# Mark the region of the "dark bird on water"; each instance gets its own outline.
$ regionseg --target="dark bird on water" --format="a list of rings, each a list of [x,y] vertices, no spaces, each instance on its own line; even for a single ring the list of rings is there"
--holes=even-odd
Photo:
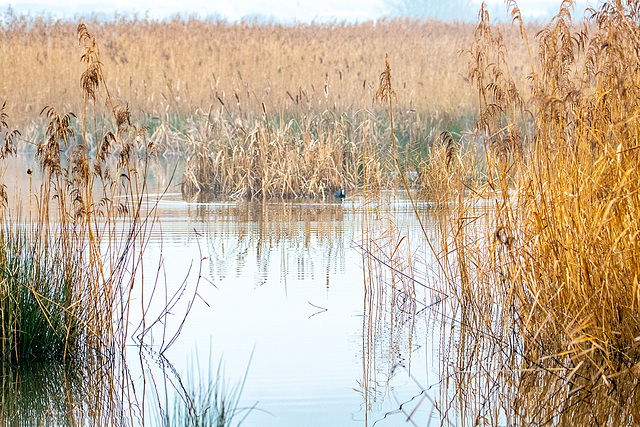
[[[334,193],[334,197],[337,199],[343,199],[345,198],[345,194],[344,189],[339,189]]]

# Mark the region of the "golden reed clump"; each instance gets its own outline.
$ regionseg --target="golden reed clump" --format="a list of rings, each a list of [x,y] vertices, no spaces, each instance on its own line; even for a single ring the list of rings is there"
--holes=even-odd
[[[483,5],[469,53],[469,78],[476,86],[480,109],[477,122],[478,149],[486,158],[485,187],[470,189],[457,171],[446,174],[456,184],[450,191],[451,210],[441,229],[442,262],[456,273],[447,286],[448,302],[459,314],[453,323],[455,344],[442,369],[455,383],[454,393],[445,389],[441,398],[462,411],[462,416],[492,424],[541,425],[637,425],[640,421],[640,409],[636,386],[640,377],[640,262],[640,173],[638,166],[640,159],[639,35],[640,3],[634,0],[606,2],[597,10],[591,10],[586,21],[578,25],[571,21],[572,1],[564,0],[556,17],[537,34],[538,54],[531,54],[530,79],[533,97],[526,99],[517,89],[504,55],[507,48],[501,30],[489,24],[487,9]],[[516,2],[508,4],[528,51],[529,43]]]
[[[530,94],[523,91],[518,75],[521,71],[510,62],[509,48],[514,44],[499,26],[491,25],[486,5],[482,5],[472,41],[466,51],[469,81],[474,85],[479,108],[473,138],[457,138],[450,132],[443,132],[420,171],[423,188],[435,207],[433,218],[436,228],[423,231],[438,276],[425,280],[414,272],[418,263],[408,247],[409,235],[400,237],[391,220],[382,237],[376,239],[364,229],[367,305],[370,318],[385,310],[403,315],[402,324],[411,324],[405,313],[380,297],[403,299],[402,308],[412,310],[410,300],[422,283],[433,303],[426,308],[442,327],[438,348],[441,364],[439,401],[434,404],[444,425],[640,425],[640,407],[637,386],[640,376],[640,149],[640,3],[636,0],[603,2],[597,10],[589,10],[584,22],[572,22],[573,1],[565,0],[554,18],[530,40],[515,0],[507,2],[528,63],[527,67]],[[363,334],[371,335],[375,328],[394,328],[393,317],[384,325],[364,324]],[[374,279],[381,272],[391,275],[390,284]],[[363,353],[370,359],[376,353],[363,345]],[[429,389],[422,389],[418,396],[428,398]],[[400,406],[409,420],[415,414]],[[424,301],[415,297],[416,307]]]

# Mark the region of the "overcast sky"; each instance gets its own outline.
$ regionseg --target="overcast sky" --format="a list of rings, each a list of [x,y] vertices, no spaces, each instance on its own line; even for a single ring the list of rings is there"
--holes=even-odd
[[[195,17],[204,18],[211,17],[235,21],[248,17],[259,17],[284,22],[310,22],[355,21],[376,20],[390,13],[389,2],[394,0],[323,0],[319,1],[301,0],[191,0],[186,2],[177,0],[154,0],[128,1],[124,0],[106,1],[68,0],[33,0],[24,2],[0,1],[0,12],[4,13],[10,5],[15,14],[41,15],[71,20],[75,16],[96,14],[103,17],[112,17],[116,12],[127,15],[135,13],[140,17],[148,17],[152,19],[166,19],[178,14],[183,17]],[[522,0],[517,3],[526,19],[545,19],[556,12],[561,2],[560,0]],[[504,0],[487,0],[491,16],[496,17],[505,13]],[[596,5],[596,0],[577,1],[576,16],[582,16],[585,4]],[[470,2],[475,11],[468,16],[475,16],[482,0],[458,0],[463,3]],[[432,1],[444,8],[452,4],[450,0]]]

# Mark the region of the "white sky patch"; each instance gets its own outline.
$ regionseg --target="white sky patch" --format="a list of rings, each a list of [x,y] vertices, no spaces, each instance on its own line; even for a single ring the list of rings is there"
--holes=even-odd
[[[527,20],[547,20],[551,17],[556,15],[562,2],[558,0],[538,0],[536,1],[521,1],[517,2],[522,14],[523,18]],[[572,16],[574,21],[580,20],[584,15],[584,10],[588,7],[593,7],[597,6],[597,0],[577,0],[574,9]],[[485,0],[490,12],[494,12],[506,15],[507,11],[504,0]],[[478,1],[478,8],[481,3],[481,1]]]

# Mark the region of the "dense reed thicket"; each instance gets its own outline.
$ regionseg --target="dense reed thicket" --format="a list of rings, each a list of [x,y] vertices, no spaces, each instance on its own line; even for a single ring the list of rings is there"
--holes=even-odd
[[[363,105],[363,84],[375,91],[377,65],[387,52],[392,64],[404,64],[396,69],[395,76],[403,91],[397,91],[400,109],[456,114],[471,111],[473,107],[473,94],[465,83],[465,60],[457,53],[471,43],[473,28],[471,24],[396,20],[357,24],[318,24],[291,26],[276,24],[261,25],[177,19],[170,22],[123,19],[110,22],[92,21],[87,23],[101,43],[101,60],[114,102],[127,102],[131,112],[140,117],[191,117],[198,110],[206,113],[210,108],[236,113],[278,114],[290,110],[309,115],[329,110],[339,113],[360,110]],[[32,121],[42,105],[55,105],[59,111],[81,111],[82,93],[77,84],[77,76],[84,71],[75,56],[75,25],[69,22],[5,16],[0,32],[2,48],[0,75],[8,106],[8,114],[19,126]],[[527,54],[515,52],[514,65],[522,70]],[[505,27],[507,34],[515,37],[518,32]],[[527,85],[521,73],[522,85]]]
[[[361,157],[359,147],[354,142],[354,126],[344,115],[340,119],[328,113],[323,117],[307,119],[301,117],[302,123],[293,119],[286,123],[272,124],[265,119],[245,125],[241,119],[232,124],[224,120],[216,120],[207,126],[208,132],[195,143],[196,151],[189,157],[182,184],[182,191],[184,195],[205,194],[219,194],[250,198],[261,197],[277,197],[281,198],[325,196],[346,185],[352,188],[358,181],[358,173]]]
[[[468,418],[531,425],[634,425],[640,422],[637,388],[640,360],[637,345],[640,330],[638,280],[640,273],[638,237],[640,232],[639,141],[638,66],[640,5],[637,1],[606,2],[580,26],[571,22],[572,1],[563,1],[558,15],[537,34],[538,52],[531,59],[532,98],[528,101],[518,92],[503,58],[504,40],[499,30],[490,25],[487,10],[482,8],[470,53],[470,78],[477,87],[480,104],[477,132],[484,139],[487,165],[487,185],[476,193],[490,201],[490,209],[482,208],[459,175],[452,179],[460,183],[453,193],[454,207],[444,229],[442,242],[454,257],[446,259],[455,274],[448,292],[458,311],[458,341],[453,364],[444,367],[455,379],[457,391],[449,403],[459,405]],[[530,45],[515,2],[509,2],[515,24],[519,24],[525,46]]]
[[[605,2],[579,23],[572,22],[573,1],[563,1],[557,16],[530,40],[515,2],[507,2],[525,51],[530,51],[529,79],[533,96],[522,95],[506,55],[510,43],[500,29],[490,24],[487,8],[483,5],[470,47],[466,50],[469,61],[469,79],[475,86],[480,108],[475,129],[475,144],[462,151],[463,142],[445,133],[428,172],[439,207],[434,213],[438,235],[426,230],[424,236],[435,259],[433,268],[439,272],[440,285],[426,290],[437,303],[430,307],[443,326],[441,386],[440,417],[457,425],[637,425],[640,421],[637,386],[640,375],[639,259],[640,177],[638,173],[640,136],[638,92],[640,37],[640,3],[631,0]],[[401,255],[403,239],[386,236],[386,246],[372,238],[366,250],[376,254],[370,272],[390,267],[395,298],[415,294],[417,279],[411,255]],[[369,291],[375,295],[380,285],[370,280]]]
[[[472,24],[399,20],[381,21],[377,23],[285,26],[277,24],[260,25],[176,19],[170,22],[121,19],[111,23],[91,22],[93,30],[102,41],[102,64],[113,99],[144,120],[160,153],[177,152],[189,158],[182,184],[184,196],[283,197],[322,197],[342,187],[349,189],[363,185],[362,162],[371,162],[371,187],[395,183],[388,117],[371,104],[377,81],[375,64],[387,54],[396,67],[398,110],[395,131],[403,167],[415,176],[441,130],[458,133],[472,121],[474,95],[465,82],[465,61],[458,52],[471,42]],[[53,105],[60,109],[78,111],[83,97],[76,83],[80,69],[72,56],[72,24],[8,16],[0,34],[4,47],[0,75],[9,99],[9,112],[27,139],[36,139],[41,125],[32,119],[38,105]],[[513,53],[521,88],[526,88],[523,52]],[[371,151],[364,153],[360,145],[363,133],[369,133]],[[96,148],[99,142],[90,133],[86,137],[87,147]],[[43,87],[35,88],[38,81],[56,81]],[[515,30],[505,26],[504,31],[516,36]]]

